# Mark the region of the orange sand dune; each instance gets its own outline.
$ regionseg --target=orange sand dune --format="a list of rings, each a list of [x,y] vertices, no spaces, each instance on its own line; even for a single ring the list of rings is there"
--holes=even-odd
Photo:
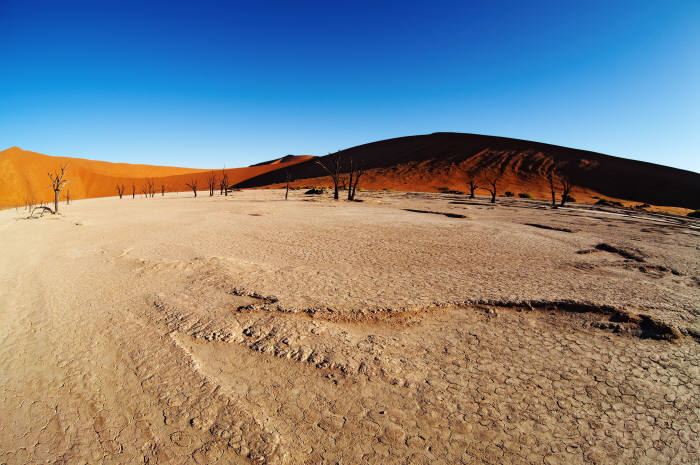
[[[545,175],[554,165],[571,179],[575,187],[571,194],[577,201],[594,202],[600,197],[625,201],[626,205],[644,203],[693,209],[700,207],[700,174],[659,165],[580,150],[523,140],[462,133],[435,133],[427,135],[413,136],[385,140],[362,145],[341,151],[343,170],[347,171],[350,158],[363,164],[367,171],[360,184],[362,188],[413,191],[467,190],[466,180],[473,175],[479,182],[478,195],[486,195],[484,175],[497,172],[502,174],[497,188],[500,195],[510,190],[516,196],[520,193],[528,193],[539,199],[550,199],[550,191]],[[296,186],[313,185],[330,185],[329,179],[314,161],[305,161],[290,169]],[[280,186],[285,180],[282,173],[274,171],[244,181],[239,187]]]
[[[286,156],[276,159],[256,164],[250,166],[256,166],[276,164],[283,164],[293,162],[299,162],[306,161],[314,157],[312,155],[286,155]]]
[[[53,192],[48,189],[49,181],[47,173],[68,164],[67,178],[71,180],[62,194],[63,199],[68,191],[72,199],[109,196],[117,195],[116,184],[125,185],[125,194],[130,194],[134,185],[137,193],[141,193],[147,178],[152,178],[158,192],[163,185],[167,191],[186,190],[185,183],[195,179],[200,190],[206,190],[209,170],[176,167],[115,163],[68,157],[55,157],[23,150],[16,146],[0,152],[0,208],[7,208],[25,204],[28,199],[48,202],[53,199]],[[239,183],[249,178],[263,174],[268,171],[282,168],[307,160],[310,156],[279,159],[275,164],[225,170],[232,184]],[[221,178],[221,169],[213,171]]]

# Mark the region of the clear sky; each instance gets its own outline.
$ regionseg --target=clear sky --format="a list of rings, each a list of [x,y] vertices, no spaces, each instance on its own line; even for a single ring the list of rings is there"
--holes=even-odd
[[[15,146],[52,155],[78,156],[111,161],[203,167],[242,166],[289,154],[322,154],[380,139],[440,131],[470,132],[534,140],[669,165],[700,172],[700,1],[603,1],[359,2],[208,2],[50,1],[0,0],[0,149]]]

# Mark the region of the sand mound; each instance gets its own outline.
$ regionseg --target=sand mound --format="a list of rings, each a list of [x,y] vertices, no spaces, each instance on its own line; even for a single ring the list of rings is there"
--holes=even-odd
[[[138,195],[144,188],[146,179],[152,178],[157,191],[164,185],[166,192],[189,190],[184,184],[195,180],[200,190],[207,190],[207,179],[212,171],[206,170],[177,167],[116,163],[68,157],[55,157],[29,151],[17,147],[13,147],[0,152],[0,208],[8,208],[25,204],[28,199],[48,202],[53,199],[53,192],[48,189],[49,183],[47,173],[67,164],[69,165],[67,177],[71,180],[63,194],[62,200],[69,191],[72,199],[112,196],[117,195],[116,184],[125,184],[125,194],[131,195],[133,185]],[[271,164],[225,170],[232,185],[252,177],[258,176],[272,170],[284,168],[307,159],[311,156],[292,156],[282,158]],[[221,179],[222,169],[213,171]]]
[[[466,190],[466,181],[469,176],[481,177],[487,172],[502,172],[498,190],[502,194],[509,190],[515,195],[529,193],[535,197],[545,199],[549,197],[549,187],[544,176],[555,164],[572,180],[575,188],[572,194],[578,201],[594,202],[600,196],[652,204],[696,208],[700,202],[700,175],[693,172],[581,150],[522,140],[480,135],[453,133],[436,133],[432,134],[389,139],[362,145],[341,151],[346,171],[350,157],[361,162],[369,170],[361,183],[363,188],[414,191],[429,191]],[[291,171],[297,185],[328,185],[328,181],[319,165],[309,160],[295,166]],[[256,187],[281,184],[285,181],[283,173],[273,171],[262,176],[246,180],[239,187]]]

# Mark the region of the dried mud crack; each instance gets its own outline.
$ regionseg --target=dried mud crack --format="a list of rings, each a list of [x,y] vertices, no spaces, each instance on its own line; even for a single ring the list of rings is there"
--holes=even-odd
[[[327,192],[316,202],[305,202],[302,191],[291,191],[286,202],[281,191],[259,190],[197,199],[174,195],[150,199],[98,199],[74,202],[57,221],[18,221],[0,211],[5,246],[0,256],[0,464],[339,464],[696,464],[700,451],[700,364],[697,251],[700,237],[693,228],[642,212],[621,216],[577,208],[550,210],[543,202],[499,200],[495,208],[483,197],[453,210],[469,216],[469,221],[446,220],[432,214],[406,214],[405,209],[450,213],[452,195],[361,191],[364,203],[333,202]],[[599,248],[594,255],[576,255],[576,251],[602,243],[632,252],[644,262]],[[562,227],[579,232],[535,230],[524,223]]]

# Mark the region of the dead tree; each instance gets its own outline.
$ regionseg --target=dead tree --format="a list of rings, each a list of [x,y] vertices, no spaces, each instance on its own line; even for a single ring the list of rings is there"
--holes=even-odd
[[[26,208],[29,212],[29,218],[33,218],[38,211],[40,217],[43,217],[43,214],[47,212],[54,214],[50,207],[46,206],[43,201],[42,201],[37,204],[35,200],[32,198],[27,200],[27,204]]]
[[[289,191],[290,183],[292,179],[289,169],[285,169],[286,187],[285,196],[285,200],[287,200]]]
[[[134,182],[132,182],[132,199],[135,199],[136,187]]]
[[[70,192],[69,187],[66,191],[66,204],[69,205],[70,203]]]
[[[467,180],[467,183],[466,183],[470,193],[468,197],[474,199],[476,189],[479,188],[479,187],[475,178],[473,177],[472,177]]]
[[[556,201],[556,181],[558,177],[554,168],[553,168],[547,173],[547,178],[549,185],[551,194],[551,198],[552,208],[557,208]]]
[[[216,186],[217,182],[217,178],[215,174],[212,169],[210,174],[207,179],[207,182],[209,190],[209,195],[213,197],[214,193]]]
[[[165,186],[163,183],[161,186],[161,192],[162,196],[164,196],[165,190]]]
[[[220,195],[224,195],[227,196],[228,194],[229,186],[229,182],[228,175],[223,167],[220,185]]]
[[[569,201],[570,197],[569,195],[572,188],[572,184],[567,176],[560,176],[560,181],[562,188],[562,193],[561,198],[560,207],[564,207],[566,201]]]
[[[197,189],[198,183],[196,179],[194,178],[192,178],[189,183],[185,183],[186,186],[193,190],[194,196],[196,199],[197,195]]]
[[[148,184],[147,183],[142,186],[141,194],[142,193],[146,199],[147,198],[148,198],[150,191]]]
[[[116,187],[116,188],[118,192],[119,197],[121,200],[125,189],[125,188],[123,184],[121,185],[117,184]]]
[[[153,179],[154,178],[148,178],[147,181],[148,192],[151,198],[155,196],[155,183]]]
[[[486,188],[491,195],[491,203],[495,203],[497,194],[497,184],[502,176],[503,172],[495,172],[484,177],[488,185]]]
[[[331,158],[330,168],[320,159],[316,159],[315,161],[331,178],[333,182],[334,186],[334,200],[339,200],[339,187],[341,180],[341,155],[337,152],[332,155],[329,154]]]
[[[60,195],[62,188],[70,181],[65,179],[65,172],[69,164],[66,164],[58,170],[56,170],[52,173],[47,173],[51,181],[50,187],[54,192],[54,209],[53,214],[57,214]]]
[[[360,177],[366,172],[359,162],[355,162],[355,161],[351,156],[350,161],[350,167],[348,187],[348,200],[354,201],[355,199],[356,192]]]

